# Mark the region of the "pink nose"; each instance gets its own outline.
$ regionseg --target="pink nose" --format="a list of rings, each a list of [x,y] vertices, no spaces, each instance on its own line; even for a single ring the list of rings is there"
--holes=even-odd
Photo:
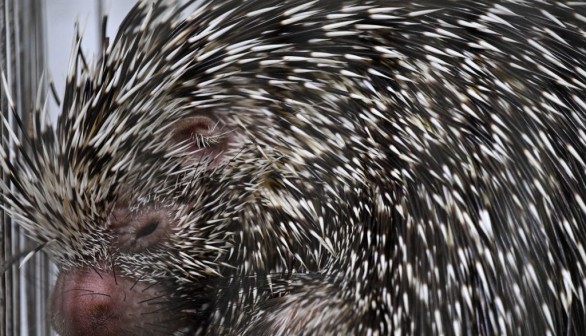
[[[52,321],[56,329],[60,334],[73,336],[82,335],[108,336],[113,335],[143,335],[152,333],[152,326],[166,330],[168,335],[178,328],[180,321],[174,319],[168,308],[169,300],[164,290],[157,286],[122,277],[111,272],[99,271],[92,268],[81,268],[69,271],[62,271],[59,276],[52,297]]]

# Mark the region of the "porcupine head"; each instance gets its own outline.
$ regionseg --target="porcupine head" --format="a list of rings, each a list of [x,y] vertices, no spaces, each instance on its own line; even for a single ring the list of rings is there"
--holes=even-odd
[[[293,89],[304,84],[286,81],[287,74],[294,75],[288,64],[282,69],[267,62],[266,77],[260,60],[270,54],[272,48],[284,48],[278,37],[259,37],[254,10],[263,10],[265,3],[211,2],[195,7],[188,3],[142,1],[130,12],[113,40],[105,42],[98,62],[87,64],[80,50],[80,37],[76,40],[60,115],[55,128],[44,120],[42,111],[33,115],[33,131],[20,141],[13,135],[3,143],[14,142],[10,153],[4,153],[2,165],[12,187],[3,184],[3,205],[28,235],[37,241],[60,269],[50,302],[50,319],[57,332],[63,335],[148,335],[191,334],[199,332],[236,333],[252,319],[243,309],[279,296],[284,289],[284,275],[296,270],[317,270],[333,246],[322,239],[326,203],[337,190],[326,190],[330,172],[322,168],[297,171],[333,142],[343,141],[329,130],[308,144],[301,129],[304,124],[326,120],[303,120],[294,114],[314,96],[296,97]],[[276,95],[264,89],[273,76],[278,82],[270,88]],[[320,180],[322,185],[312,185],[312,180]],[[278,23],[267,22],[273,29]]]

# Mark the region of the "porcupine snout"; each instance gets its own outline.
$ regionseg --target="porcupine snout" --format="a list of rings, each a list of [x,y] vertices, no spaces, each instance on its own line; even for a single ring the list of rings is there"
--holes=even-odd
[[[153,325],[172,331],[180,327],[180,322],[169,315],[170,302],[164,298],[168,297],[168,289],[159,283],[153,284],[122,275],[116,269],[111,270],[106,264],[98,266],[69,269],[60,272],[52,297],[52,318],[55,328],[63,335],[123,335],[148,334],[148,328]],[[113,239],[111,242],[112,248],[120,253],[139,253],[167,241],[173,223],[167,211],[150,207],[132,212],[126,205],[122,204],[114,209],[108,219],[107,227]]]

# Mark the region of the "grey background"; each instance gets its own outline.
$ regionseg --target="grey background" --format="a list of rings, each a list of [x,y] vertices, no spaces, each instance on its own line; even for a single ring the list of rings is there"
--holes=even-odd
[[[74,28],[75,23],[79,22],[80,29],[83,33],[82,47],[89,60],[94,60],[99,46],[99,34],[101,23],[101,12],[108,15],[108,36],[114,37],[117,27],[137,0],[46,0],[47,50],[48,72],[55,84],[59,97],[63,95],[71,50],[73,46]],[[53,117],[55,120],[57,109],[53,101],[50,106]]]

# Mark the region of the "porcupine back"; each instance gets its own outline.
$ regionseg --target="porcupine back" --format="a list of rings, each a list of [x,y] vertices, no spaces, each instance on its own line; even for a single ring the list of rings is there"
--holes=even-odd
[[[85,88],[70,92],[70,100],[89,102],[78,106],[66,100],[64,111],[86,111],[63,120],[56,140],[47,140],[49,153],[33,157],[31,167],[41,167],[58,153],[67,153],[54,169],[75,176],[90,176],[91,183],[58,184],[68,180],[51,170],[35,187],[26,185],[7,199],[24,199],[34,204],[42,203],[39,189],[56,198],[52,213],[16,205],[14,213],[28,219],[23,225],[40,241],[56,240],[49,251],[62,263],[80,263],[112,258],[103,231],[90,226],[86,216],[107,217],[108,204],[119,198],[139,198],[151,195],[189,205],[181,211],[181,224],[168,243],[169,253],[151,252],[132,257],[116,254],[115,262],[129,275],[136,269],[153,277],[176,277],[182,291],[203,283],[209,284],[210,333],[407,334],[507,334],[580,333],[584,331],[584,168],[584,31],[586,8],[579,3],[483,1],[373,1],[366,3],[322,1],[213,1],[202,5],[192,17],[177,19],[173,14],[148,20],[146,6],[133,11],[125,30],[134,31],[146,20],[143,33],[122,34],[99,66],[87,75]],[[195,110],[212,115],[233,135],[223,155],[229,159],[211,171],[167,153],[164,129]],[[71,211],[62,206],[63,195],[74,190],[88,196]],[[39,225],[56,217],[67,219],[49,230]],[[25,178],[12,167],[5,167],[18,186]],[[91,155],[77,149],[76,140],[94,146]],[[129,162],[104,180],[98,178],[121,162]],[[105,96],[99,89],[112,83],[113,92]],[[144,260],[157,262],[154,271]],[[199,143],[204,148],[216,138]]]

